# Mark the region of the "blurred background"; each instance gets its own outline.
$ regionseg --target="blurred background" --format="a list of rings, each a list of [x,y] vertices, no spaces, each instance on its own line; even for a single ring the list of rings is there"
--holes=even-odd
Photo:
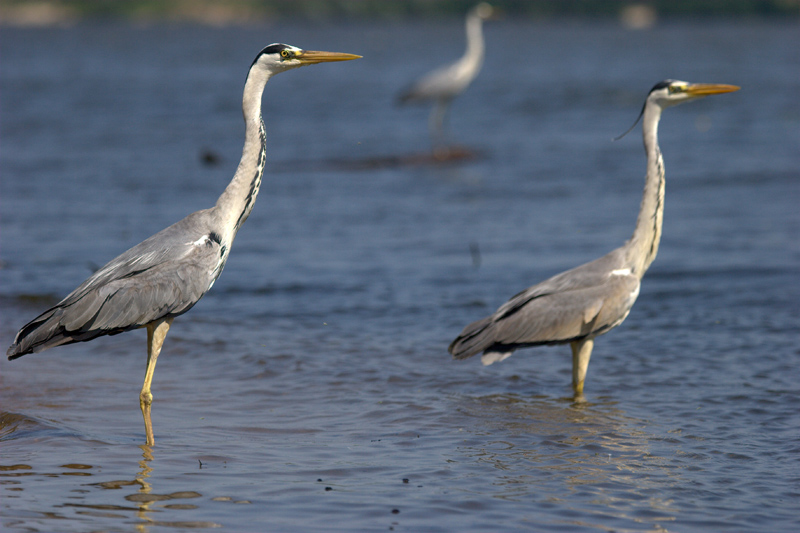
[[[238,24],[261,24],[282,19],[299,17],[314,20],[333,20],[345,18],[392,19],[411,17],[437,17],[461,15],[476,3],[468,0],[410,0],[394,1],[372,0],[184,0],[165,1],[151,0],[136,0],[121,2],[110,0],[63,0],[59,1],[21,0],[3,0],[0,4],[0,15],[4,23],[27,25],[63,24],[88,19],[122,19],[141,22],[171,20],[217,25]],[[536,19],[557,17],[616,18],[629,26],[644,27],[654,24],[660,18],[755,17],[797,17],[799,8],[797,0],[712,0],[700,2],[689,0],[652,0],[641,2],[626,0],[595,1],[591,0],[499,0],[491,3],[510,16]]]

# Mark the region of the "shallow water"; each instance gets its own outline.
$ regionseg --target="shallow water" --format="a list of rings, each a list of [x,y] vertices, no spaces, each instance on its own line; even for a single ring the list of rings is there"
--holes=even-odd
[[[444,21],[413,26],[279,26],[248,29],[99,26],[0,32],[1,234],[0,336],[9,345],[17,329],[118,253],[194,210],[212,205],[235,168],[241,148],[240,88],[253,55],[270,41],[363,54],[363,60],[304,69],[276,77],[267,87],[264,108],[269,147],[268,170],[256,208],[237,238],[224,273],[208,295],[170,330],[153,383],[156,447],[147,449],[137,399],[145,364],[145,334],[141,330],[0,363],[0,480],[4,531],[321,530],[509,531],[794,530],[800,516],[798,344],[798,164],[800,60],[796,25],[775,23],[667,24],[648,32],[628,32],[609,24],[492,22],[486,29],[489,51],[484,72],[453,108],[450,137],[476,157],[452,164],[425,165],[427,108],[393,108],[393,94],[414,77],[462,52],[461,23]],[[640,198],[644,164],[639,131],[614,144],[609,140],[630,126],[649,87],[664,77],[742,85],[743,90],[666,111],[660,131],[668,178],[664,238],[632,313],[621,327],[598,339],[587,378],[586,403],[570,401],[570,350],[563,346],[527,350],[491,367],[451,360],[445,347],[465,324],[490,312],[522,288],[611,250],[630,236]],[[218,165],[205,165],[202,154],[218,157]]]

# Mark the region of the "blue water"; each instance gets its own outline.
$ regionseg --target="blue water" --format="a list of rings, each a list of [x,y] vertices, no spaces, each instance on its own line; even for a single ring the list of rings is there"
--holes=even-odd
[[[428,160],[427,108],[394,108],[393,96],[412,79],[463,52],[460,20],[419,23],[277,26],[215,29],[176,25],[87,25],[50,29],[1,29],[0,41],[0,336],[8,346],[19,327],[65,295],[111,257],[191,212],[212,205],[234,172],[242,144],[241,91],[246,70],[257,51],[270,42],[362,54],[363,60],[299,69],[269,81],[264,99],[269,161],[258,204],[238,236],[222,277],[194,309],[174,322],[155,373],[153,415],[156,445],[147,449],[137,399],[145,366],[145,332],[137,331],[0,362],[0,512],[4,531],[146,531],[221,528],[226,531],[510,531],[795,530],[800,519],[799,283],[800,49],[796,23],[665,23],[649,31],[631,32],[609,23],[491,21],[487,26],[488,58],[479,79],[453,106],[449,137],[473,158],[435,165]],[[623,325],[596,341],[582,404],[570,400],[570,349],[562,346],[526,350],[499,364],[482,368],[478,359],[453,362],[445,348],[465,324],[489,313],[520,289],[618,247],[632,233],[645,173],[640,129],[612,143],[633,122],[651,85],[666,77],[741,85],[742,90],[665,111],[659,136],[668,171],[664,238],[632,313]]]

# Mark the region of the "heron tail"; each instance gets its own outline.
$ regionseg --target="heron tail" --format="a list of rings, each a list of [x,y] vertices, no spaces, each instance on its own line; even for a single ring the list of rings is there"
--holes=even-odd
[[[56,346],[89,340],[98,336],[111,333],[107,331],[97,330],[89,330],[69,331],[63,322],[63,308],[56,306],[46,311],[21,328],[7,351],[8,360],[14,360],[27,354],[40,352]]]
[[[483,351],[492,346],[495,342],[492,335],[494,321],[491,316],[474,322],[466,326],[459,336],[449,345],[448,350],[455,359],[465,359]]]

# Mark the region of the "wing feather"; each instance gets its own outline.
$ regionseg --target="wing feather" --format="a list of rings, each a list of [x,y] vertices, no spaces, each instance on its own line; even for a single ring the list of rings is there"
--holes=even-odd
[[[560,344],[602,334],[620,324],[626,317],[638,294],[639,288],[639,278],[632,274],[620,274],[622,257],[618,249],[603,257],[552,277],[517,294],[490,316],[467,325],[459,336],[450,344],[449,351],[455,358],[463,359],[481,352],[488,354],[506,354],[522,347],[549,344]],[[493,355],[484,360],[485,365],[501,358]]]
[[[103,335],[112,335],[140,327],[160,318],[179,315],[189,310],[204,294],[219,274],[224,264],[225,255],[219,242],[201,237],[207,233],[205,211],[200,211],[167,228],[117,257],[104,266],[55,306],[41,314],[21,329],[7,353],[11,359],[62,344],[84,341]]]

